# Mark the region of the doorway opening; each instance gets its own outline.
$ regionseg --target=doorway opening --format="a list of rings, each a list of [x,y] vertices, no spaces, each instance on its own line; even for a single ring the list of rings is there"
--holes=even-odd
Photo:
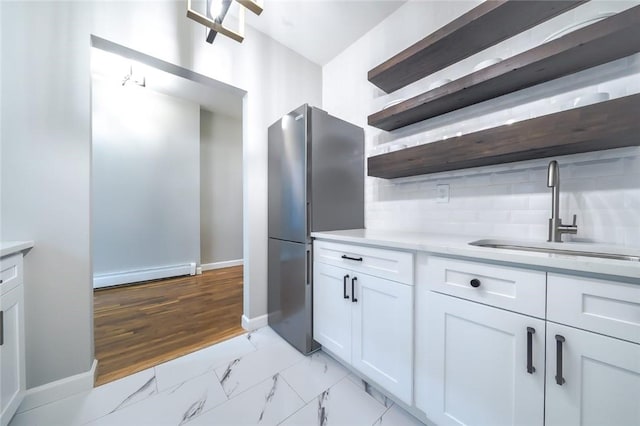
[[[105,383],[178,357],[242,333],[242,194],[242,105],[245,92],[239,89],[92,35],[91,73],[92,95],[92,253],[94,293],[94,331],[95,357],[99,360],[97,384]]]

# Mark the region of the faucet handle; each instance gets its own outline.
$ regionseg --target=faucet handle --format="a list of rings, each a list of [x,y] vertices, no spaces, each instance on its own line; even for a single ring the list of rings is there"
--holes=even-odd
[[[557,231],[561,234],[577,234],[577,215],[573,214],[573,222],[571,225],[567,224],[563,224],[560,220],[560,222],[557,226]]]

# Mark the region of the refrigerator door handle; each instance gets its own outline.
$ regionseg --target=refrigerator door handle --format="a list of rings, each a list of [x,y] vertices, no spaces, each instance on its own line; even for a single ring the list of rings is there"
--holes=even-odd
[[[306,251],[306,263],[305,267],[306,275],[306,284],[307,286],[311,284],[311,274],[312,264],[310,260],[310,256],[311,252],[308,248]]]
[[[305,212],[306,216],[306,233],[307,237],[310,235],[312,227],[311,224],[311,217],[310,206],[310,202],[307,202],[306,204],[306,208]]]

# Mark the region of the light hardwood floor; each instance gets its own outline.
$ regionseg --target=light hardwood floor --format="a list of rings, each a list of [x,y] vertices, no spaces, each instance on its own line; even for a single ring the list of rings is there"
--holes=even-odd
[[[241,265],[217,270],[207,271],[200,275],[160,280],[135,285],[98,290],[94,291],[94,321],[95,355],[99,362],[96,386],[106,383],[159,364],[243,333],[241,325],[243,272]]]

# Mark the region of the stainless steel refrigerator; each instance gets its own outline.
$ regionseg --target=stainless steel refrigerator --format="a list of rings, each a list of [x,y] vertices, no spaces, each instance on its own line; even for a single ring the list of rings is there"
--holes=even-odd
[[[268,128],[268,324],[282,337],[301,352],[307,354],[320,347],[312,337],[312,250],[310,232],[359,228],[364,228],[364,129],[332,116],[322,110],[305,104],[286,115]]]

